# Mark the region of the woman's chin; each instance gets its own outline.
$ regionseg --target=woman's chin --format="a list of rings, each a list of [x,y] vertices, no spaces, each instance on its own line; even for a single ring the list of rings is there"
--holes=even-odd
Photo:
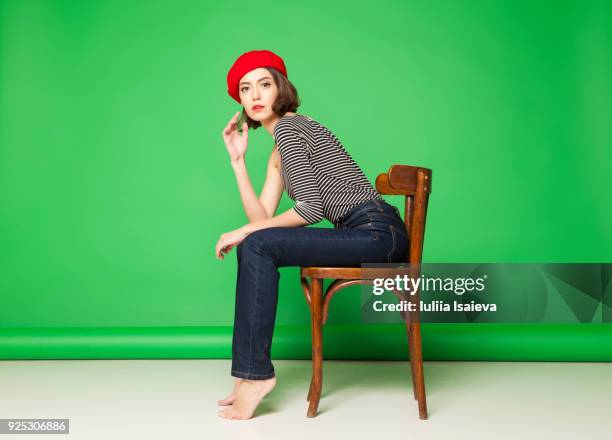
[[[271,112],[265,111],[259,111],[261,112],[257,112],[251,116],[250,117],[252,120],[260,122],[264,121],[268,119],[272,116]]]

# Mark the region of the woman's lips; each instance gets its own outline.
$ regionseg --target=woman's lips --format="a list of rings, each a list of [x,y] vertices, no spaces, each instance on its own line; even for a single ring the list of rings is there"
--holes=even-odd
[[[265,107],[263,106],[257,106],[253,108],[253,111],[258,111],[263,109]]]

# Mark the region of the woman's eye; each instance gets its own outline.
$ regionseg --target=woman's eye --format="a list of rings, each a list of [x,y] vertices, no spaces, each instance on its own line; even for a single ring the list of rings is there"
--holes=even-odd
[[[240,88],[240,91],[241,93],[246,91],[247,89],[248,91],[248,86],[243,86],[245,87]],[[271,83],[269,83],[265,82],[267,83],[262,83],[263,86],[271,86]]]

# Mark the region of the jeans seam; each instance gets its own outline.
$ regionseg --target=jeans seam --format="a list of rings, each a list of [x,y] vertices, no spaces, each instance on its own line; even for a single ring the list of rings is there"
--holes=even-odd
[[[357,237],[348,237],[350,238],[342,237],[328,237],[322,238],[316,237],[312,237],[308,239],[311,240],[327,241],[338,240],[344,241],[349,240],[359,240],[363,239],[368,240],[372,238],[370,237],[363,237],[365,238]],[[258,252],[262,252],[262,249],[257,246],[253,246],[253,249]],[[352,228],[345,228],[343,229],[350,230],[354,228]],[[274,243],[277,241],[271,241],[268,243]],[[355,229],[358,230],[360,229]]]
[[[387,256],[387,262],[390,263],[391,261],[391,257],[396,247],[396,240],[395,229],[393,225],[389,225],[392,236],[393,245],[391,250]]]
[[[251,371],[252,353],[253,338],[254,328],[256,328],[254,321],[259,314],[259,310],[255,310],[251,315],[253,317],[251,320],[250,336],[249,347],[248,365],[247,369],[249,372]],[[258,278],[259,271],[255,270],[255,278],[254,282],[255,286],[255,296],[254,300],[257,308],[258,309]],[[244,374],[249,374],[248,372]]]

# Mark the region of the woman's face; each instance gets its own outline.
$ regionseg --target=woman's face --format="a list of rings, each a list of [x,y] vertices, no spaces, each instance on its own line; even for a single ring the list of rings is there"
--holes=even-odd
[[[241,102],[248,116],[252,119],[260,122],[269,118],[276,116],[272,108],[278,94],[278,89],[269,71],[264,68],[258,68],[249,72],[242,77],[239,83],[239,91]]]

